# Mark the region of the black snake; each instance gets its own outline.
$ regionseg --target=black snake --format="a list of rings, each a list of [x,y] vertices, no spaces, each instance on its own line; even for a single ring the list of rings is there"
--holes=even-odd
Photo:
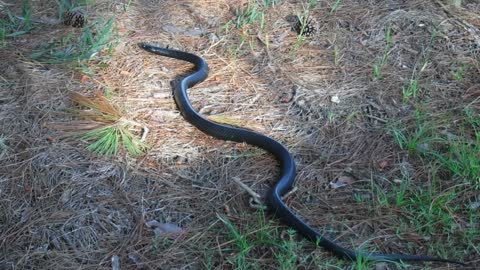
[[[163,56],[186,61],[194,64],[194,72],[185,77],[173,85],[173,95],[178,108],[185,119],[187,121],[203,132],[218,139],[245,143],[259,147],[273,154],[280,163],[280,178],[272,189],[268,192],[267,199],[267,203],[271,211],[286,224],[311,241],[340,257],[342,257],[352,260],[356,260],[361,257],[366,260],[379,261],[432,261],[445,262],[463,265],[463,263],[455,260],[419,255],[390,254],[372,253],[359,253],[341,246],[324,236],[303,221],[282,201],[282,197],[291,189],[294,182],[295,174],[295,163],[289,151],[280,143],[266,136],[253,131],[233,126],[217,123],[207,119],[194,110],[188,97],[187,93],[187,89],[206,79],[208,75],[208,67],[206,61],[196,55],[182,51],[159,47],[146,43],[138,43],[139,47],[149,52]]]

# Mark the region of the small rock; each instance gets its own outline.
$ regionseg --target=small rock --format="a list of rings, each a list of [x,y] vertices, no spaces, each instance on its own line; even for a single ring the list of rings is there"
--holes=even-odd
[[[152,113],[151,118],[152,120],[158,122],[163,122],[168,121],[172,119],[174,119],[180,116],[180,113],[176,111],[158,110],[156,110]]]
[[[155,234],[160,236],[165,235],[179,234],[183,232],[183,229],[180,227],[174,224],[170,223],[162,223],[164,224],[160,224],[157,228],[154,229]]]
[[[382,262],[380,263],[378,263],[376,264],[374,269],[377,270],[388,270],[390,269],[386,263]]]
[[[429,151],[431,147],[430,146],[428,143],[421,143],[417,145],[417,149],[423,152],[425,152]]]
[[[58,18],[46,16],[45,15],[40,17],[40,21],[42,21],[42,23],[53,25],[61,23],[61,22]]]
[[[148,221],[144,224],[149,228],[151,228],[158,227],[161,223],[155,220],[150,220],[152,221]]]
[[[171,93],[163,92],[154,92],[153,94],[153,98],[164,99],[171,99],[172,97]]]
[[[218,26],[220,21],[220,17],[216,16],[212,18],[207,21],[208,26],[212,28],[214,28]]]
[[[469,206],[469,207],[471,210],[475,210],[480,208],[480,201],[475,201],[477,202],[472,202]]]
[[[219,41],[219,40],[218,36],[214,33],[210,33],[208,36],[209,41],[213,43],[215,43]]]
[[[65,204],[69,202],[72,196],[73,190],[71,189],[65,189],[60,198],[60,201]]]
[[[172,25],[166,25],[162,27],[163,30],[170,33],[178,33],[183,32],[183,30],[176,26]]]
[[[141,260],[139,255],[135,253],[132,252],[128,254],[128,258],[135,264],[137,268],[135,269],[145,269],[145,265],[144,264]]]
[[[182,228],[175,224],[169,223],[161,223],[155,220],[153,220],[146,222],[145,225],[150,228],[154,230],[155,235],[161,236],[170,235],[174,235],[182,233],[184,231]]]
[[[184,32],[185,35],[188,36],[194,37],[196,36],[200,36],[204,34],[204,31],[202,29],[198,28],[193,28],[195,29],[191,29]]]
[[[121,264],[119,256],[115,255],[113,256],[112,256],[111,260],[112,266],[112,270],[119,270],[121,269],[120,264]]]
[[[340,100],[338,96],[336,95],[335,95],[331,97],[331,102],[334,103],[339,104],[340,102]]]

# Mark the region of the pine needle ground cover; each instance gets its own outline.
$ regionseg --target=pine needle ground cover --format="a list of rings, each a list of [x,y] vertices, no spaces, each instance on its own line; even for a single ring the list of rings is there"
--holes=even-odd
[[[480,38],[479,1],[294,1],[286,0],[264,1],[109,1],[105,0],[49,1],[0,1],[0,269],[460,269],[450,265],[435,263],[390,263],[341,260],[297,235],[263,209],[250,207],[251,193],[262,195],[275,183],[279,168],[274,158],[262,150],[246,145],[216,140],[201,133],[183,119],[174,104],[170,82],[190,70],[189,64],[147,54],[135,44],[146,41],[198,54],[207,60],[211,71],[207,80],[189,91],[195,109],[214,121],[246,127],[280,140],[293,153],[297,166],[296,190],[284,198],[289,206],[309,223],[342,245],[363,252],[423,254],[467,261],[473,270],[480,262]],[[65,24],[65,14],[85,15],[83,28]]]

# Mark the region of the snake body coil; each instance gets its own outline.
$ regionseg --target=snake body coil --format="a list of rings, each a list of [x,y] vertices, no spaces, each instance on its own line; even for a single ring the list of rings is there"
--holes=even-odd
[[[199,56],[186,52],[165,48],[158,47],[147,43],[139,43],[139,47],[149,52],[159,55],[181,60],[187,61],[194,64],[194,72],[185,77],[173,86],[173,92],[175,101],[183,117],[190,123],[203,132],[218,139],[245,143],[259,147],[273,154],[280,163],[280,178],[269,192],[267,198],[267,203],[271,211],[286,224],[311,241],[340,257],[355,260],[360,256],[366,260],[379,261],[433,261],[446,262],[464,265],[463,263],[453,260],[420,255],[387,254],[373,253],[359,253],[343,247],[324,237],[317,231],[303,221],[282,201],[281,197],[291,189],[294,182],[295,174],[295,163],[289,151],[280,143],[266,136],[253,131],[213,122],[205,118],[195,111],[192,106],[187,94],[187,89],[206,79],[208,75],[208,67],[206,62]]]

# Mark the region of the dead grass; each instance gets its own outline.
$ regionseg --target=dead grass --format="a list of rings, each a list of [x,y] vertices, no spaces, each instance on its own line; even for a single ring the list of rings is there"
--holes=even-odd
[[[309,12],[320,24],[317,34],[294,49],[299,40],[284,17],[302,11],[308,1],[283,1],[265,10],[265,28],[256,23],[239,28],[225,26],[246,1],[134,1],[128,7],[124,1],[102,0],[87,8],[91,19],[115,15],[118,43],[113,53],[81,64],[46,65],[33,62],[26,57],[39,46],[78,30],[59,25],[39,25],[29,34],[7,39],[7,47],[0,52],[0,137],[7,147],[0,156],[0,269],[111,269],[111,256],[120,256],[123,269],[234,269],[233,260],[238,252],[215,213],[223,213],[246,234],[259,229],[256,217],[248,206],[248,196],[231,178],[238,177],[260,194],[273,185],[277,175],[276,161],[263,151],[245,145],[215,140],[198,131],[182,119],[172,100],[170,81],[190,68],[188,64],[150,55],[137,48],[136,42],[149,41],[199,54],[207,60],[211,71],[208,80],[190,91],[191,100],[201,113],[257,130],[284,143],[294,155],[298,164],[297,191],[287,198],[288,204],[314,226],[325,230],[345,246],[386,252],[448,255],[475,265],[480,263],[479,247],[467,244],[467,229],[476,226],[465,209],[480,198],[477,190],[466,188],[457,200],[459,210],[453,213],[458,229],[442,234],[442,227],[429,236],[407,221],[419,218],[403,208],[379,203],[377,189],[393,196],[396,180],[411,176],[413,188],[430,186],[433,178],[431,164],[399,148],[387,130],[390,122],[413,123],[412,114],[419,105],[429,109],[432,118],[451,112],[453,122],[467,103],[479,111],[480,59],[480,18],[472,10],[480,10],[477,1],[464,1],[464,8],[457,10],[446,8],[437,1],[343,1],[335,13],[329,11],[334,1],[321,1]],[[73,105],[69,98],[71,92],[86,94],[102,92],[127,112],[130,120],[146,124],[150,130],[147,140],[151,149],[142,157],[132,158],[122,154],[108,159],[95,156],[85,150],[86,144],[65,137],[65,133],[52,127],[78,120],[70,112]],[[296,260],[296,269],[330,269],[326,263],[350,270],[355,266],[331,259],[331,254],[304,242]],[[274,253],[276,249],[266,245],[254,249],[248,254],[249,262],[261,269],[280,269]],[[153,220],[179,226],[184,231],[174,239],[157,235],[145,223]],[[384,55],[386,26],[391,26],[393,38],[381,80],[373,80],[372,68]],[[33,18],[57,17],[54,1],[34,1]],[[414,76],[421,88],[416,101],[403,102],[402,89]],[[441,264],[416,264],[409,269],[455,269]],[[331,182],[346,176],[354,181],[343,188],[332,188]],[[441,193],[457,185],[441,173]],[[16,1],[4,1],[14,13],[22,9]],[[455,80],[453,75],[461,66],[463,79]],[[331,102],[337,96],[339,103]]]

